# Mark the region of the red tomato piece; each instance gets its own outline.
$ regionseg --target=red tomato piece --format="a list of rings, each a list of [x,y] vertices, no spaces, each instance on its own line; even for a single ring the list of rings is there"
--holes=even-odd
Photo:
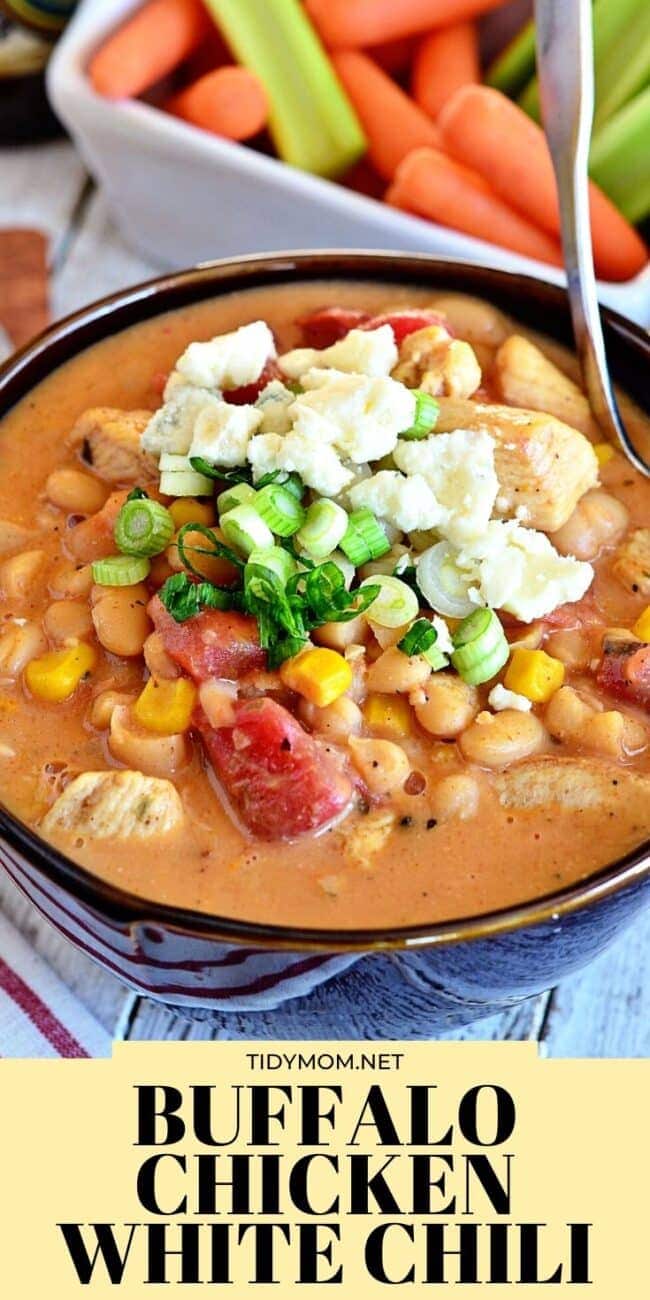
[[[600,687],[614,695],[646,709],[650,709],[650,645],[643,645],[636,641],[625,642],[612,640],[605,640],[603,657],[596,671],[596,679]]]
[[[398,347],[409,334],[433,325],[438,325],[446,329],[450,335],[452,332],[444,316],[432,311],[406,309],[375,316],[359,327],[365,330],[373,330],[387,324],[392,327],[396,343]]]
[[[360,310],[332,307],[326,307],[298,319],[297,323],[302,331],[304,346],[322,349],[345,337],[351,329],[361,327],[370,319],[368,313]]]
[[[233,725],[214,729],[203,715],[196,719],[208,756],[234,810],[248,830],[257,837],[268,840],[290,839],[319,829],[344,812],[352,799],[353,785],[336,759],[303,729],[287,709],[268,696],[238,702]]]
[[[149,604],[148,611],[157,631],[162,635],[165,649],[172,659],[199,683],[210,677],[237,680],[249,671],[264,668],[266,664],[266,654],[259,644],[257,625],[253,618],[238,612],[207,609],[182,623],[175,620],[166,610],[159,597],[155,596]]]
[[[544,617],[544,622],[552,629],[570,630],[583,627],[591,627],[604,622],[603,614],[600,610],[594,597],[590,592],[580,601],[559,606]]]
[[[223,391],[223,399],[230,404],[239,405],[245,405],[254,404],[257,398],[269,382],[280,377],[280,370],[275,359],[271,358],[267,362],[258,380],[251,384]]]

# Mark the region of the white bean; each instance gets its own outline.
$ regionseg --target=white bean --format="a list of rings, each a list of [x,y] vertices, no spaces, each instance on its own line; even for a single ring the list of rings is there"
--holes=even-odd
[[[602,547],[613,544],[622,536],[629,522],[629,514],[624,504],[612,495],[599,489],[594,489],[584,495],[565,524],[550,537],[558,552],[564,555],[572,555],[581,560],[590,560],[596,557]]]
[[[413,692],[410,697],[418,721],[424,729],[435,736],[443,738],[452,738],[460,734],[472,721],[479,709],[479,697],[476,689],[468,685],[457,676],[437,671],[430,677],[425,688]]]
[[[357,734],[361,731],[363,716],[360,708],[349,696],[343,695],[328,706],[318,707],[305,700],[301,701],[299,707],[300,717],[311,730],[334,737],[343,738]]]
[[[134,657],[142,653],[144,645],[151,631],[151,624],[147,615],[148,591],[142,583],[127,587],[94,587],[92,594],[92,617],[98,639],[104,648],[111,653],[125,657]]]
[[[411,764],[404,750],[393,742],[387,740],[350,737],[349,744],[353,761],[369,790],[374,794],[385,796],[402,787],[410,774]]]
[[[45,486],[46,496],[54,505],[71,513],[86,515],[91,515],[99,511],[106,502],[109,492],[108,487],[97,479],[86,473],[73,467],[62,467],[50,473]]]
[[[368,624],[365,617],[361,615],[346,622],[332,622],[326,623],[313,630],[312,637],[316,644],[339,651],[343,651],[352,644],[362,644],[367,641],[369,634]]]
[[[143,651],[145,663],[151,675],[160,679],[176,679],[180,674],[180,670],[177,665],[167,652],[161,634],[153,631],[147,638],[144,644]]]
[[[130,709],[122,704],[114,707],[110,719],[109,748],[113,756],[128,767],[155,776],[171,776],[188,763],[191,753],[191,746],[186,734],[158,735],[138,727],[132,719]]]
[[[548,730],[553,737],[561,741],[571,739],[584,725],[587,720],[592,717],[595,711],[591,705],[582,699],[580,695],[570,686],[562,686],[550,699],[545,712],[545,723]]]
[[[467,774],[459,773],[447,776],[437,783],[431,792],[431,810],[436,821],[447,821],[453,819],[464,821],[469,820],[475,816],[479,808],[480,788],[475,778]]]
[[[47,642],[40,626],[29,621],[22,624],[10,624],[0,635],[0,674],[13,678],[18,677],[30,661],[44,652],[47,648]]]
[[[38,549],[33,549],[14,556],[4,561],[0,567],[0,586],[4,594],[11,600],[19,600],[30,594],[30,589],[38,576],[46,564],[47,558],[45,551]]]
[[[480,766],[491,768],[504,768],[544,749],[547,742],[547,733],[545,727],[536,715],[515,710],[504,710],[496,715],[485,712],[480,714],[468,729],[461,734],[459,741],[460,749],[466,759]]]
[[[232,725],[235,719],[235,706],[237,699],[237,683],[228,680],[212,678],[201,684],[199,691],[199,697],[201,705],[212,727],[217,728]]]
[[[75,565],[65,562],[58,566],[50,577],[48,584],[49,591],[54,599],[65,598],[85,597],[89,595],[93,584],[91,565]]]
[[[409,656],[401,651],[396,645],[386,649],[370,667],[367,676],[367,686],[369,690],[384,693],[407,693],[419,687],[423,687],[431,676],[432,670],[426,659],[420,655]]]
[[[108,689],[96,696],[92,703],[90,711],[90,721],[92,726],[99,730],[108,729],[114,709],[119,706],[129,706],[134,702],[134,697],[124,692]]]
[[[49,640],[57,646],[73,645],[91,636],[93,631],[93,623],[90,611],[87,605],[77,601],[61,600],[48,607],[43,617],[43,628]]]

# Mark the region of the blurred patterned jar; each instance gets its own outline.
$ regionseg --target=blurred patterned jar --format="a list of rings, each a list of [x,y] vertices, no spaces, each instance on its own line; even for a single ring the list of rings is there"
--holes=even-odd
[[[48,139],[61,132],[61,127],[47,100],[44,81],[46,65],[54,42],[75,8],[77,0],[8,0],[0,0],[0,144],[19,144]]]

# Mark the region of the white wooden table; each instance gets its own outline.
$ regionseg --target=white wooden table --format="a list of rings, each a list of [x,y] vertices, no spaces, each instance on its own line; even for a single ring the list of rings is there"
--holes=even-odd
[[[45,230],[49,237],[54,316],[62,316],[96,298],[154,274],[157,269],[129,250],[115,229],[101,195],[94,188],[72,147],[63,142],[35,149],[0,150],[0,226],[30,226]],[[460,1039],[536,1039],[551,1056],[650,1056],[650,910],[612,948],[586,970],[530,1002],[454,1035]],[[138,997],[58,937],[4,875],[0,877],[0,907],[116,1039],[204,1039],[301,1037],[308,1015],[310,1034],[314,1035],[314,1017],[303,1004],[289,1003],[283,1010],[265,1015],[221,1015],[216,1024],[192,1023],[147,1000]],[[363,1036],[364,1025],[357,1016],[346,1031],[351,1038]]]

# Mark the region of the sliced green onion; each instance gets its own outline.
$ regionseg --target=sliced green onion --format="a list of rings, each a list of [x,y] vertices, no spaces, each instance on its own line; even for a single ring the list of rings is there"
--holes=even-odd
[[[399,435],[403,440],[417,440],[427,437],[435,426],[439,413],[439,403],[429,394],[420,390],[415,390],[414,394],[416,401],[416,406],[413,424]]]
[[[251,567],[256,567],[272,571],[277,577],[285,588],[290,578],[296,573],[297,564],[287,550],[278,546],[272,546],[267,549],[255,549],[250,553],[245,570],[245,581]]]
[[[282,487],[289,492],[300,502],[304,496],[305,488],[303,482],[299,474],[282,470],[275,470],[264,475],[257,481],[257,488],[261,489],[271,484],[275,484]]]
[[[158,594],[163,605],[177,622],[183,622],[199,613],[205,608],[212,608],[224,610],[231,609],[235,601],[235,594],[206,581],[195,583],[185,573],[177,573],[168,578]]]
[[[277,536],[288,537],[296,533],[304,522],[306,513],[294,494],[283,485],[272,483],[257,492],[254,507],[260,517]]]
[[[241,482],[228,487],[217,496],[216,501],[217,511],[220,516],[239,505],[252,502],[256,496],[255,490],[249,483]]]
[[[212,480],[225,481],[232,484],[244,482],[250,483],[251,471],[249,466],[228,469],[216,465],[202,457],[193,456],[189,458],[189,466],[199,474]]]
[[[423,657],[431,667],[434,673],[449,666],[449,657],[441,651],[436,645],[432,645],[428,650],[423,653]]]
[[[468,596],[468,588],[471,584],[471,577],[459,570],[455,560],[456,553],[448,542],[442,541],[425,551],[418,560],[416,573],[418,586],[429,606],[437,612],[448,617],[464,618],[477,607]]]
[[[390,543],[384,530],[372,512],[366,508],[362,508],[349,514],[347,529],[340,542],[340,548],[344,553],[357,567],[371,560],[378,559],[390,550]]]
[[[101,585],[114,586],[128,586],[136,584],[144,580],[150,572],[150,563],[148,558],[122,554],[99,560],[92,563],[92,574],[94,582]]]
[[[162,504],[146,497],[126,500],[119,513],[114,528],[115,543],[120,551],[131,556],[153,556],[161,553],[169,543],[175,531],[174,521],[171,514]]]
[[[380,626],[389,628],[400,627],[413,621],[418,613],[418,602],[417,597],[411,588],[401,580],[390,575],[378,574],[364,580],[361,585],[361,590],[368,585],[377,585],[380,590],[368,608],[368,617]]]
[[[237,568],[243,569],[243,562],[238,554],[223,543],[212,529],[206,525],[190,521],[181,528],[176,539],[176,545],[181,562],[194,575],[205,581],[205,573],[195,565],[188,552],[194,555],[204,555],[223,559]],[[206,540],[208,546],[200,546],[195,539],[197,534]],[[192,534],[192,542],[187,547],[184,540],[188,534]]]
[[[213,489],[212,478],[197,472],[192,466],[187,457],[164,452],[160,458],[159,466],[160,474],[160,490],[164,495],[176,497],[210,495]]]
[[[313,502],[307,509],[305,520],[296,537],[297,544],[317,559],[325,558],[337,547],[347,532],[348,524],[348,516],[345,510],[333,501],[325,499]]]
[[[491,679],[497,674],[507,661],[509,654],[509,647],[503,628],[497,615],[490,608],[479,608],[463,620],[452,637],[454,648],[452,663],[462,678],[470,685],[478,685]]]
[[[256,549],[268,549],[273,546],[273,535],[270,528],[258,512],[256,502],[254,506],[248,503],[237,506],[221,517],[220,524],[223,533],[227,541],[243,554],[247,556]]]
[[[398,648],[404,653],[410,656],[420,655],[429,663],[433,670],[437,671],[449,665],[449,659],[436,644],[438,637],[437,629],[425,618],[419,618],[411,626],[405,635],[398,643]]]
[[[340,550],[336,550],[326,557],[324,557],[324,562],[333,563],[339,568],[343,575],[345,587],[349,589],[355,576],[356,571],[355,567],[352,563]]]

